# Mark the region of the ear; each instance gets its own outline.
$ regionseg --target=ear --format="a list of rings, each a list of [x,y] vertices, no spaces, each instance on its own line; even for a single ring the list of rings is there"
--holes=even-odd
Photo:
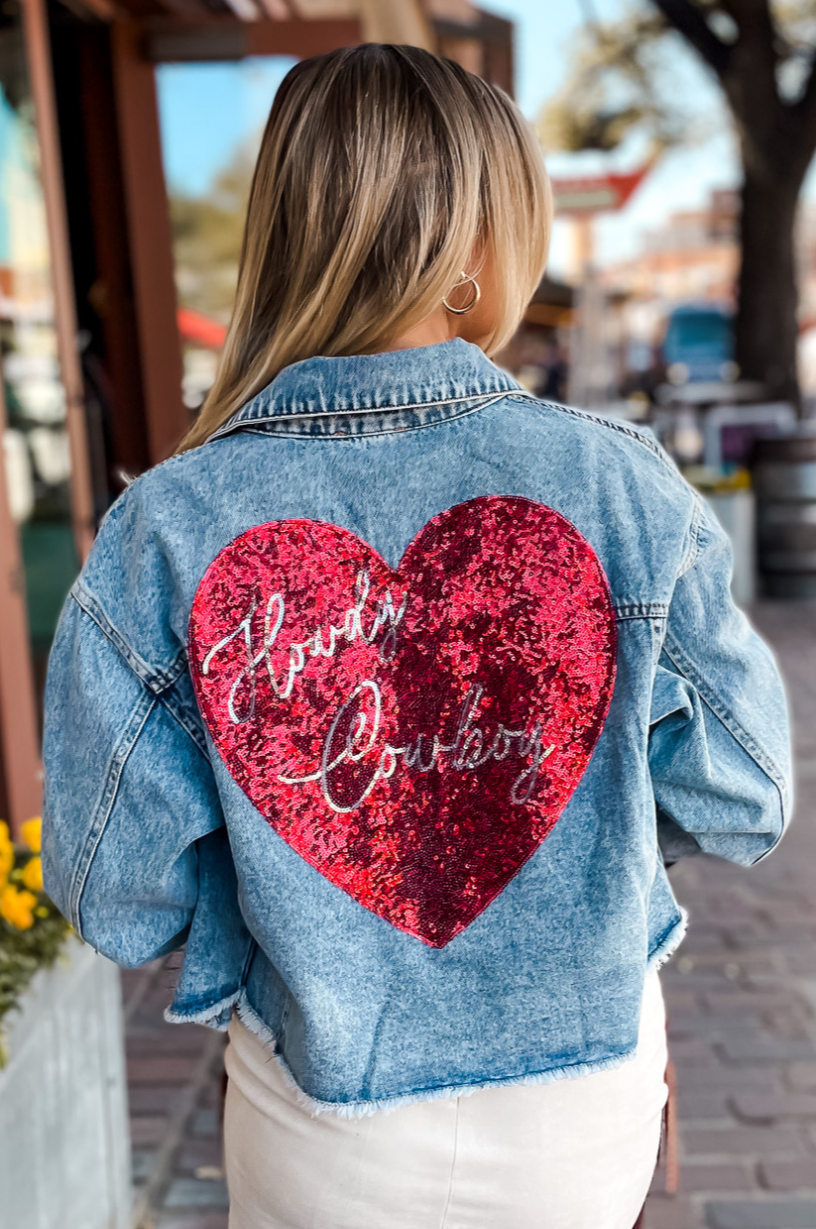
[[[484,348],[495,333],[497,313],[500,309],[496,294],[495,261],[492,245],[481,239],[474,244],[469,262],[465,271],[474,278],[479,288],[479,301],[470,313],[454,317],[456,333],[460,338]]]

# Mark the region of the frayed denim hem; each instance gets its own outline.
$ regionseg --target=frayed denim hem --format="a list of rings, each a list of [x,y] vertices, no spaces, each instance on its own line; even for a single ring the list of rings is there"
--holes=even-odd
[[[688,923],[688,912],[680,906],[679,910],[680,916],[664,934],[650,955],[647,962],[647,971],[659,969],[671,958],[685,937]]]
[[[199,1011],[187,1013],[165,1009],[164,1018],[171,1023],[198,1023],[225,1033],[228,1028],[232,1010],[236,1011],[243,1024],[267,1046],[280,1071],[286,1085],[293,1093],[298,1103],[313,1116],[328,1113],[344,1118],[360,1118],[427,1100],[448,1099],[470,1095],[485,1088],[544,1084],[558,1080],[579,1078],[618,1067],[635,1057],[636,1047],[620,1055],[559,1066],[526,1075],[498,1077],[467,1084],[432,1087],[376,1099],[352,1102],[331,1102],[313,1098],[301,1088],[286,1061],[277,1048],[277,1035],[261,1018],[248,1001],[246,990],[242,988],[229,996]],[[687,912],[681,908],[680,915],[661,939],[648,959],[647,970],[659,969],[673,954],[685,936],[688,918]]]
[[[213,1029],[220,1032],[226,1032],[229,1024],[231,1009],[245,993],[244,988],[240,988],[232,994],[212,1004],[193,1012],[177,1011],[170,1007],[164,1008],[163,1017],[166,1022],[173,1024],[199,1024]]]
[[[563,1079],[577,1078],[618,1067],[635,1057],[636,1047],[623,1054],[603,1059],[575,1063],[521,1076],[511,1076],[483,1080],[475,1083],[425,1088],[381,1098],[352,1102],[330,1102],[313,1098],[300,1087],[282,1055],[276,1049],[276,1035],[261,1019],[243,994],[234,1005],[243,1024],[263,1042],[268,1045],[286,1084],[294,1094],[297,1101],[314,1116],[327,1113],[343,1118],[361,1118],[423,1101],[454,1098],[470,1095],[485,1088],[541,1084]]]

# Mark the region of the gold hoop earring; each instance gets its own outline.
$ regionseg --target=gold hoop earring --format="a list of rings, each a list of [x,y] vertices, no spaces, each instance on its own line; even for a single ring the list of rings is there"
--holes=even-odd
[[[447,300],[447,296],[443,297],[442,301],[445,308],[451,313],[460,315],[468,313],[476,307],[480,300],[481,296],[481,289],[475,277],[467,274],[463,271],[460,275],[460,279],[456,284],[453,289],[463,286],[470,282],[474,291],[472,299],[463,307],[453,307]]]

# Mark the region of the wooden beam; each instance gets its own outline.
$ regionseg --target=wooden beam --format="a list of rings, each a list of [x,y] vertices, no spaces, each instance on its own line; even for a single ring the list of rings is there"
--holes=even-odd
[[[120,144],[126,218],[134,287],[134,298],[150,456],[154,464],[172,454],[191,422],[182,400],[182,356],[177,324],[171,223],[162,159],[158,107],[153,66],[142,55],[143,29],[138,22],[115,23],[111,29],[112,62]]]
[[[89,15],[100,22],[107,23],[126,16],[113,0],[62,0],[63,4],[76,16],[87,23]]]
[[[263,18],[248,23],[232,17],[214,17],[196,22],[159,18],[146,22],[141,51],[147,61],[154,63],[239,60],[246,57],[280,55],[302,59],[326,53],[338,47],[357,44],[362,41],[361,23],[358,19],[309,21],[296,19],[282,21]]]

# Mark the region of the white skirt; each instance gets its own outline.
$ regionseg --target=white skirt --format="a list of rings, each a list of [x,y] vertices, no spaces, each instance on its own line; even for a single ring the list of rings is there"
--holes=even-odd
[[[325,1113],[313,1117],[286,1083],[269,1048],[233,1014],[225,1060],[229,1078],[225,1111],[225,1163],[230,1196],[229,1229],[631,1229],[642,1207],[655,1168],[665,1101],[666,1038],[663,999],[656,971],[646,977],[637,1053],[620,1066],[581,1077],[530,1085],[489,1087],[465,1096],[418,1102],[359,1119]]]

